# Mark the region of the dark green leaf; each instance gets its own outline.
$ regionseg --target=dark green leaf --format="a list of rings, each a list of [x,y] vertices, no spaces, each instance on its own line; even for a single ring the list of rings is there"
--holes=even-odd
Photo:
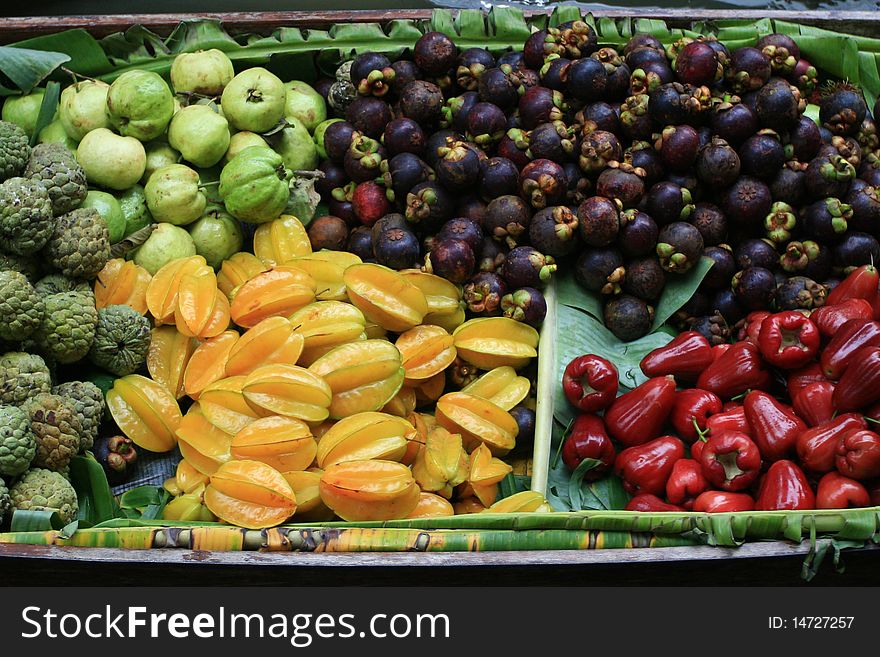
[[[572,473],[569,482],[569,496],[573,509],[581,509],[583,506],[581,490],[584,478],[587,472],[594,469],[603,463],[597,459],[584,459]]]
[[[70,55],[58,52],[47,52],[9,46],[0,46],[0,72],[4,75],[23,93],[28,93],[60,66],[70,60]]]
[[[60,83],[51,80],[47,85],[41,104],[34,130],[30,138],[31,147],[36,145],[41,131],[52,122],[53,118],[58,107],[60,95]]]
[[[153,486],[141,486],[125,492],[119,497],[119,504],[122,509],[141,509],[153,505],[164,504],[168,494],[164,488]]]
[[[63,521],[55,510],[21,510],[15,509],[12,516],[10,530],[13,532],[24,532],[60,530],[64,525]]]
[[[607,476],[591,484],[590,489],[601,503],[604,508],[608,510],[623,510],[631,498],[623,486],[622,480],[616,476]]]
[[[66,54],[70,58],[65,67],[81,75],[91,76],[108,72],[112,66],[108,58],[97,40],[84,29],[73,29],[49,35],[37,37],[16,43],[11,47],[24,48]]]
[[[665,287],[659,302],[655,308],[655,316],[652,331],[657,329],[661,326],[680,308],[689,300],[697,289],[710,268],[715,262],[707,257],[701,257],[700,261],[695,264],[689,271],[681,275],[673,274],[668,275]]]
[[[70,462],[71,481],[76,491],[80,505],[79,518],[94,524],[115,517],[116,511],[116,504],[107,481],[106,475],[102,467],[91,454],[76,456]]]
[[[602,302],[597,295],[582,288],[575,280],[573,273],[568,271],[558,277],[556,282],[558,303],[582,310],[588,313],[597,319],[601,320],[603,316],[603,309]]]

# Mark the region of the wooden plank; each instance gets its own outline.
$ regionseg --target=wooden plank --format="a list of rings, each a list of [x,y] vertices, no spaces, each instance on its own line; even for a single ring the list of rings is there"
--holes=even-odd
[[[231,33],[266,32],[280,27],[327,28],[339,23],[354,22],[385,22],[395,19],[430,19],[431,11],[427,9],[402,10],[380,10],[305,12],[206,12],[194,13],[124,14],[93,16],[11,17],[0,20],[0,43],[7,43],[73,28],[83,28],[100,37],[119,31],[133,24],[142,24],[161,34],[167,34],[182,20],[202,18],[220,19]],[[595,14],[611,18],[632,17],[656,18],[667,21],[671,27],[684,27],[695,21],[740,19],[755,20],[766,18],[784,20],[857,34],[876,36],[880,31],[880,12],[827,10],[823,11],[738,10],[668,9],[638,8],[637,10],[607,9]],[[526,16],[547,13],[544,9],[525,10]]]

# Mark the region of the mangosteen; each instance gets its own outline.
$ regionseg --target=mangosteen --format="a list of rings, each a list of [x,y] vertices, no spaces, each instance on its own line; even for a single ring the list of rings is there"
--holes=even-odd
[[[547,159],[562,164],[572,159],[577,145],[574,128],[569,128],[561,121],[554,121],[540,124],[530,132],[528,154],[535,159]]]
[[[857,267],[880,262],[880,244],[874,236],[863,232],[851,231],[846,233],[842,240],[832,247],[834,265],[846,274]]]
[[[609,199],[601,196],[594,196],[586,199],[578,208],[577,213],[580,235],[584,243],[589,246],[596,247],[608,246],[617,239],[620,226],[619,214],[621,209],[620,205]]]
[[[439,184],[431,181],[427,181],[414,186],[406,197],[406,207],[404,213],[408,222],[417,226],[418,231],[422,234],[434,233],[447,221],[452,217],[455,207],[454,197]]]
[[[669,171],[666,176],[665,181],[672,183],[689,192],[693,202],[701,200],[703,193],[703,187],[697,177],[694,169],[681,172]]]
[[[396,75],[395,71],[391,66],[390,60],[383,54],[372,52],[368,52],[358,55],[354,60],[350,69],[350,78],[352,83],[361,95],[383,96],[387,94]]]
[[[467,219],[474,223],[479,227],[483,225],[487,212],[487,203],[480,198],[472,195],[462,198],[459,202],[455,214],[461,218]],[[475,247],[475,254],[479,250]]]
[[[463,287],[463,298],[467,306],[468,311],[478,316],[497,316],[501,314],[501,300],[507,293],[507,285],[503,278],[497,274],[492,272],[480,271],[469,279]]]
[[[737,244],[734,250],[734,256],[736,263],[737,269],[746,269],[752,267],[760,267],[768,269],[774,269],[778,260],[778,254],[774,246],[769,240],[763,239],[752,238],[741,241]]]
[[[725,317],[719,311],[711,315],[707,315],[695,318],[689,324],[688,329],[698,333],[706,338],[710,345],[714,346],[730,342],[731,334],[731,329]]]
[[[726,240],[727,236],[727,220],[721,209],[710,203],[702,202],[696,204],[692,213],[688,219],[689,223],[695,226],[703,237],[704,244],[708,246],[712,246],[720,244]]]
[[[880,233],[880,197],[876,188],[857,178],[852,183],[849,191],[843,200],[852,210],[852,217],[848,223],[849,229],[874,234]]]
[[[498,143],[496,151],[498,156],[502,157],[511,161],[520,170],[529,164],[531,160],[528,154],[529,144],[528,134],[517,127],[507,131]]]
[[[527,67],[523,52],[519,50],[514,50],[503,53],[497,60],[496,66],[507,66],[514,70],[525,68]]]
[[[699,317],[707,315],[711,312],[709,296],[698,290],[692,294],[690,298],[674,313],[672,320],[673,325],[679,327],[680,330],[687,330]]]
[[[620,161],[623,155],[623,149],[617,137],[612,133],[600,130],[596,130],[584,136],[581,144],[578,162],[581,169],[587,175],[596,174],[604,170],[611,161]]]
[[[729,286],[731,278],[737,270],[737,264],[730,247],[726,246],[709,246],[704,248],[702,255],[710,259],[713,263],[704,277],[700,285],[700,290],[704,291],[708,291],[720,289]]]
[[[518,193],[518,185],[519,171],[514,163],[506,158],[496,156],[483,161],[481,165],[480,194],[487,202],[500,196]]]
[[[420,256],[420,244],[414,233],[406,228],[395,226],[380,232],[373,242],[373,251],[376,261],[382,265],[397,270],[416,267]]]
[[[620,293],[626,274],[623,258],[619,250],[615,248],[583,249],[575,264],[574,276],[577,283],[590,292],[612,295]]]
[[[562,23],[556,28],[558,32],[558,40],[565,50],[565,55],[572,59],[586,57],[590,55],[597,50],[598,37],[596,32],[589,24],[582,20],[575,20]]]
[[[819,118],[822,125],[834,134],[843,136],[856,134],[867,114],[867,107],[861,91],[845,83],[844,82],[823,95],[820,104]]]
[[[328,158],[336,164],[341,165],[354,137],[355,129],[353,125],[346,121],[337,121],[328,125],[324,132],[324,148]]]
[[[806,178],[805,173],[806,165],[796,160],[790,160],[780,169],[770,186],[771,194],[774,201],[781,201],[793,206],[801,206],[806,198]]]
[[[691,112],[690,108],[693,99],[691,91],[680,83],[670,83],[660,85],[649,93],[649,106],[651,115],[659,125],[681,125],[688,122]]]
[[[565,202],[571,206],[577,206],[592,194],[592,181],[582,173],[578,165],[572,162],[566,162],[563,167],[568,183]]]
[[[386,194],[391,202],[396,200],[405,201],[407,194],[418,184],[427,181],[433,177],[433,173],[424,161],[417,156],[411,153],[404,152],[382,162],[381,166],[382,176],[382,181],[386,188]]]
[[[345,249],[361,258],[365,262],[370,261],[374,261],[374,256],[372,248],[372,239],[371,228],[364,226],[360,226],[355,228],[350,232]]]
[[[687,220],[691,215],[694,209],[690,192],[674,183],[666,181],[662,181],[652,186],[648,193],[646,209],[649,214],[658,224],[663,225],[673,222]]]
[[[438,148],[439,158],[434,168],[437,179],[451,192],[460,193],[467,191],[478,185],[481,168],[481,154],[474,146],[462,141],[448,143],[445,147]]]
[[[546,315],[547,305],[543,295],[539,290],[529,287],[524,287],[516,290],[504,296],[501,301],[501,307],[503,316],[529,325],[536,328],[540,327]]]
[[[481,255],[478,264],[479,271],[492,272],[498,271],[504,264],[507,254],[507,249],[500,243],[488,236],[484,235],[480,251]]]
[[[590,56],[604,65],[607,80],[604,97],[611,100],[619,100],[628,95],[630,84],[631,71],[617,51],[611,47],[602,47]]]
[[[567,108],[564,96],[561,92],[552,90],[545,87],[537,86],[527,89],[519,98],[518,108],[521,126],[527,130],[531,130],[542,123],[561,120],[565,115]]]
[[[608,84],[608,76],[604,65],[597,60],[590,57],[573,60],[567,70],[567,94],[576,99],[585,102],[604,100],[606,88]]]
[[[382,99],[372,96],[358,96],[348,107],[346,111],[346,118],[357,131],[373,139],[379,139],[383,133],[386,125],[392,120],[393,116],[390,105]]]
[[[625,59],[626,64],[633,70],[643,67],[645,64],[653,62],[666,64],[668,60],[664,48],[662,44],[657,47],[650,46],[630,48],[624,51]]]
[[[734,293],[729,287],[730,281],[727,280],[723,289],[716,290],[709,302],[709,306],[712,313],[720,314],[728,325],[732,326],[742,319],[743,313],[741,309]]]
[[[437,235],[437,240],[454,239],[465,241],[476,255],[479,255],[483,239],[483,232],[479,225],[475,222],[467,218],[459,217],[447,221]]]
[[[859,128],[855,138],[864,151],[873,151],[880,148],[880,131],[874,119],[870,116],[866,116]]]
[[[352,140],[343,160],[343,164],[345,171],[351,180],[357,183],[375,180],[381,175],[381,165],[386,156],[386,152],[383,146],[376,140],[358,133]]]
[[[567,181],[564,171],[560,165],[547,159],[537,159],[532,161],[523,168],[520,174],[519,185],[520,193],[534,209],[542,209],[553,205],[564,200],[567,189]]]
[[[722,76],[723,71],[715,51],[708,43],[700,41],[692,41],[683,47],[675,59],[675,70],[680,82],[696,85],[710,85]]]
[[[481,48],[470,48],[461,52],[457,59],[455,71],[456,81],[459,87],[466,90],[476,90],[478,86],[479,80],[485,70],[495,67],[496,64],[495,59],[488,50]]]
[[[770,190],[766,183],[756,178],[744,175],[739,177],[721,196],[721,207],[726,216],[738,226],[758,226],[767,213],[772,203],[772,198]]]
[[[558,91],[565,91],[567,84],[568,69],[572,60],[556,55],[550,55],[539,69],[540,79],[542,85],[548,88]]]
[[[490,103],[478,102],[469,110],[467,115],[466,128],[468,136],[477,144],[484,147],[497,143],[504,135],[507,128],[506,117],[500,108]]]
[[[849,220],[852,216],[852,208],[836,198],[826,198],[814,202],[802,209],[801,224],[804,234],[808,237],[819,242],[833,243],[839,240],[847,230]]]
[[[699,134],[694,128],[688,125],[668,126],[663,129],[655,143],[655,148],[659,153],[661,159],[666,166],[675,171],[686,171],[694,164],[700,144]]]
[[[651,92],[661,85],[669,84],[675,81],[675,75],[672,69],[666,61],[649,61],[632,70],[631,68],[629,83],[629,92],[631,95],[636,94],[647,94]]]
[[[503,65],[499,67],[487,69],[480,78],[478,86],[478,92],[481,101],[491,103],[506,111],[513,109],[519,100],[518,88],[511,74],[513,69],[508,65]]]
[[[624,291],[646,301],[653,302],[658,300],[663,291],[666,281],[666,274],[655,255],[628,262],[625,267],[626,272],[623,287]]]
[[[641,169],[638,169],[630,164],[624,162],[615,167],[610,167],[601,172],[596,181],[596,190],[598,195],[617,201],[624,208],[628,209],[638,206],[644,197],[645,187]]]
[[[709,144],[701,148],[697,156],[695,169],[698,179],[714,188],[724,188],[732,184],[740,174],[740,159],[737,153],[727,142],[720,138],[713,138]]]
[[[451,127],[463,134],[467,131],[467,120],[470,112],[473,107],[480,102],[479,95],[473,91],[469,91],[458,96],[452,97],[447,100],[441,112],[442,116],[440,124],[447,129]]]
[[[656,248],[656,253],[660,259],[660,263],[666,271],[677,273],[683,273],[687,271],[700,259],[704,246],[703,240],[699,231],[689,223],[678,221],[666,225],[660,231]]]
[[[608,301],[605,305],[603,316],[606,327],[620,340],[626,342],[632,341],[642,337],[650,331],[654,317],[654,309],[644,301],[631,295],[623,294]]]
[[[509,286],[513,288],[524,287],[542,288],[556,270],[557,266],[553,257],[544,255],[531,246],[518,246],[508,252],[501,270],[501,275]]]
[[[648,94],[638,94],[627,97],[621,105],[620,120],[622,130],[631,140],[645,140],[650,139],[653,133],[653,123],[649,108],[650,103]]]
[[[131,476],[138,454],[137,447],[131,439],[124,436],[118,435],[110,437],[99,437],[95,442],[92,450],[95,458],[102,467],[107,477],[108,483],[114,486],[124,483]]]
[[[787,245],[784,252],[780,258],[780,265],[784,271],[791,273],[800,273],[811,278],[823,280],[830,275],[832,267],[832,253],[828,247],[809,240],[801,242],[797,241],[791,242]]]
[[[348,177],[343,168],[330,160],[325,160],[320,163],[318,168],[324,176],[315,179],[315,189],[321,195],[324,200],[329,200],[332,190],[338,187],[342,187],[348,183]]]
[[[773,72],[779,75],[791,75],[800,57],[800,49],[792,38],[784,34],[774,33],[761,37],[755,46],[769,59]]]
[[[504,241],[508,246],[513,247],[526,235],[532,218],[532,212],[530,208],[519,196],[511,195],[505,195],[492,200],[488,205],[486,219],[484,223],[486,234],[499,241]]]
[[[409,230],[409,225],[403,215],[395,212],[387,214],[382,217],[373,224],[371,228],[371,234],[374,242],[379,238],[380,234],[393,228],[399,228]]]
[[[764,228],[768,240],[777,245],[785,244],[790,240],[797,225],[797,217],[795,209],[791,205],[778,201],[773,203],[768,214],[764,220]]]
[[[779,78],[771,78],[757,93],[755,104],[755,111],[761,126],[782,132],[792,128],[799,122],[804,105],[799,91],[786,80]]]
[[[808,310],[823,306],[827,296],[824,286],[809,278],[802,276],[795,276],[786,279],[779,284],[774,293],[775,308],[780,311],[804,309]]]
[[[307,232],[313,252],[319,251],[323,249],[338,251],[344,250],[348,239],[349,231],[348,227],[345,221],[338,217],[328,215],[316,218],[309,224]]]
[[[517,440],[517,444],[523,444],[527,445],[534,442],[536,422],[536,415],[534,410],[522,405],[518,405],[509,411],[510,414],[516,422],[518,427]]]
[[[776,289],[776,281],[772,271],[762,267],[751,267],[735,273],[731,285],[739,303],[747,312],[768,309]]]
[[[551,206],[542,209],[535,213],[529,225],[529,236],[531,244],[541,252],[557,259],[567,256],[574,252],[579,247],[578,231],[579,221],[577,216],[566,206]]]
[[[437,240],[425,260],[425,270],[440,276],[456,284],[462,285],[472,276],[476,264],[475,255],[469,244],[463,240],[451,239]]]
[[[352,201],[353,194],[356,187],[356,183],[352,182],[340,187],[334,188],[331,193],[328,203],[328,207],[329,213],[342,219],[350,226],[356,226],[360,223],[354,212]]]
[[[771,131],[763,130],[743,141],[738,150],[743,173],[766,180],[773,180],[786,160],[785,150],[776,133]]]
[[[330,78],[323,77],[316,80],[313,85],[314,89],[324,98],[325,102],[328,102],[330,89],[333,84],[335,80]]]
[[[604,101],[596,101],[586,105],[576,114],[576,122],[584,126],[589,122],[595,125],[595,129],[602,130],[613,133],[617,133],[620,129],[619,114],[619,109]]]
[[[732,53],[726,75],[728,81],[735,92],[740,94],[759,89],[769,80],[772,72],[770,61],[764,53],[754,47],[744,47],[736,50]]]
[[[465,141],[464,135],[454,130],[447,129],[443,129],[435,132],[429,136],[426,141],[424,160],[431,168],[435,167],[439,158],[439,149],[447,146],[449,142]]]
[[[394,70],[395,75],[391,85],[391,90],[393,94],[399,97],[404,87],[412,81],[422,78],[424,74],[422,72],[414,62],[410,60],[400,59],[392,63],[390,67]]]
[[[413,48],[413,58],[417,66],[428,75],[439,76],[448,72],[455,64],[458,53],[458,49],[450,38],[441,32],[433,31],[424,34],[417,40]]]
[[[551,34],[546,28],[532,33],[526,41],[523,47],[522,51],[525,64],[529,67],[537,70],[543,65],[547,57],[552,56],[558,56],[563,50],[557,39],[557,34]]]
[[[372,181],[367,181],[358,184],[352,194],[351,202],[355,213],[359,220],[365,225],[371,226],[391,209],[384,187]]]
[[[817,89],[819,85],[819,78],[817,70],[808,60],[801,58],[796,64],[790,78],[792,82],[799,90],[803,97],[810,97]]]
[[[655,49],[665,56],[665,52],[663,44],[657,37],[652,34],[646,33],[637,33],[631,37],[626,43],[623,50],[624,54],[628,55],[637,49],[646,48]]]
[[[633,143],[624,155],[625,162],[627,159],[627,152],[629,156],[629,161],[636,171],[644,172],[643,180],[645,185],[650,186],[661,180],[665,174],[664,168],[659,156],[653,148],[648,142],[638,141]]]
[[[655,252],[659,230],[658,226],[650,216],[636,209],[629,209],[619,214],[619,233],[618,244],[624,255],[628,258],[641,257]]]
[[[430,82],[422,80],[415,80],[404,87],[401,93],[399,106],[403,116],[411,119],[422,125],[431,125],[440,120],[444,104],[443,94],[438,86]]]
[[[711,117],[711,128],[717,135],[733,146],[737,147],[749,137],[757,132],[759,128],[757,115],[749,106],[738,102],[725,102],[717,105]]]
[[[813,120],[805,116],[801,116],[793,127],[788,131],[787,136],[786,153],[789,158],[794,158],[802,162],[807,162],[813,158],[817,153],[822,142],[819,128]]]

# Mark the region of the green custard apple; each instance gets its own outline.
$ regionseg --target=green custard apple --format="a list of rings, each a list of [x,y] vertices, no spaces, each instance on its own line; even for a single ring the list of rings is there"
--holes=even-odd
[[[88,192],[86,174],[73,153],[60,143],[45,143],[34,146],[24,172],[24,176],[34,181],[40,182],[47,191],[51,202],[53,215],[63,214],[79,206]]]
[[[50,510],[55,511],[64,523],[71,523],[76,519],[79,511],[76,491],[71,484],[61,473],[41,468],[32,468],[10,488],[9,493],[14,508],[21,510]]]
[[[184,229],[169,223],[160,223],[143,244],[134,253],[133,260],[136,264],[145,268],[152,276],[163,266],[174,260],[196,255],[196,247],[190,234]]]
[[[16,406],[0,405],[0,476],[15,477],[23,473],[28,469],[36,451],[36,442],[32,429],[29,415]]]
[[[259,146],[269,149],[270,147],[262,136],[256,133],[248,131],[239,131],[232,135],[226,152],[222,160],[222,164],[225,165],[230,161],[240,152],[246,148],[253,146]]]
[[[106,128],[100,128],[90,132],[80,141],[76,155],[78,161],[85,171],[88,181],[95,185],[115,190],[124,190],[138,182],[144,174],[146,163],[146,154],[142,143],[134,137],[118,135]]]
[[[185,160],[199,167],[210,167],[218,163],[227,151],[230,141],[230,132],[227,120],[208,105],[191,105],[181,109],[171,120],[168,131],[168,143],[179,152]]]
[[[143,142],[155,139],[164,133],[174,113],[174,96],[166,82],[156,72],[141,70],[131,70],[120,75],[110,86],[107,97],[107,111],[111,123],[121,135],[135,138]]]
[[[295,119],[288,118],[288,125],[280,132],[280,136],[275,147],[276,151],[281,154],[285,167],[293,171],[304,170],[313,170],[317,168],[319,161],[316,145],[304,124]]]
[[[179,163],[181,159],[181,154],[166,142],[159,140],[149,142],[144,145],[146,158],[146,163],[144,173],[140,180],[140,184],[145,185],[152,173],[161,168],[169,165]]]
[[[284,115],[286,92],[283,81],[274,74],[262,67],[254,67],[241,72],[228,83],[222,93],[221,104],[225,117],[236,130],[246,130],[259,133],[267,132],[278,124]]]
[[[107,112],[107,97],[110,86],[105,82],[94,80],[84,80],[69,86],[63,90],[60,97],[59,118],[68,136],[78,142],[88,133],[96,129],[110,127],[110,121]]]
[[[305,82],[294,80],[285,84],[285,119],[294,119],[302,123],[310,134],[317,126],[327,118],[327,110],[325,100],[315,89]]]
[[[41,393],[48,393],[51,388],[51,377],[49,369],[42,357],[38,355],[19,351],[13,351],[0,355],[0,404],[19,406],[29,398]]]
[[[197,254],[204,257],[208,265],[217,269],[223,261],[243,248],[243,232],[240,222],[229,214],[221,204],[211,204],[206,209],[205,214],[187,228],[195,244]]]
[[[109,233],[106,223],[96,209],[80,207],[55,218],[55,230],[44,248],[43,253],[48,263],[67,277],[77,279],[94,279],[103,268],[110,257],[110,246]]]
[[[20,175],[24,169],[31,152],[28,136],[21,127],[13,123],[0,120],[0,181]]]
[[[85,198],[80,207],[89,208],[95,208],[107,224],[110,242],[112,245],[124,238],[126,223],[124,214],[117,198],[109,193],[97,190],[89,190]]]
[[[125,221],[124,238],[147,226],[154,221],[147,205],[145,190],[143,186],[136,184],[116,196],[120,206]]]
[[[42,249],[53,233],[55,226],[53,216],[52,203],[47,190],[39,180],[17,177],[0,182],[0,238],[4,251],[23,256],[29,256]]]
[[[92,363],[117,376],[125,376],[138,370],[145,362],[151,339],[151,321],[127,305],[111,305],[98,310],[98,320],[94,339],[88,357]]]
[[[279,217],[286,207],[289,199],[289,182],[291,174],[285,166],[281,155],[270,149],[256,146],[244,149],[223,168],[220,178],[219,192],[228,212],[241,221],[252,223],[262,223],[271,221]]]
[[[201,50],[191,53],[183,53],[177,56],[172,64],[170,74],[172,85],[177,93],[183,93],[187,92],[209,96],[219,96],[234,76],[233,64],[225,53],[217,49]]]
[[[199,186],[200,182],[198,172],[183,164],[173,164],[162,168],[153,173],[145,186],[146,201],[150,212],[155,221],[179,225],[187,225],[200,217],[206,207],[206,198]]]
[[[45,92],[43,89],[36,89],[27,94],[7,97],[2,108],[2,120],[17,124],[29,135],[33,134]]]

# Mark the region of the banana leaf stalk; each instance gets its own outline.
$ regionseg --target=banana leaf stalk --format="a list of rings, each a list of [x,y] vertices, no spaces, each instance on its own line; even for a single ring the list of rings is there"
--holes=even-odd
[[[367,528],[301,528],[279,527],[261,531],[220,526],[98,528],[80,530],[66,538],[58,531],[0,534],[0,543],[78,547],[142,549],[174,548],[213,551],[350,552],[448,552],[554,550],[666,547],[702,545],[703,541],[692,537],[662,536],[639,533],[574,530],[546,530],[523,531],[501,530],[442,530],[429,532],[415,529]]]

